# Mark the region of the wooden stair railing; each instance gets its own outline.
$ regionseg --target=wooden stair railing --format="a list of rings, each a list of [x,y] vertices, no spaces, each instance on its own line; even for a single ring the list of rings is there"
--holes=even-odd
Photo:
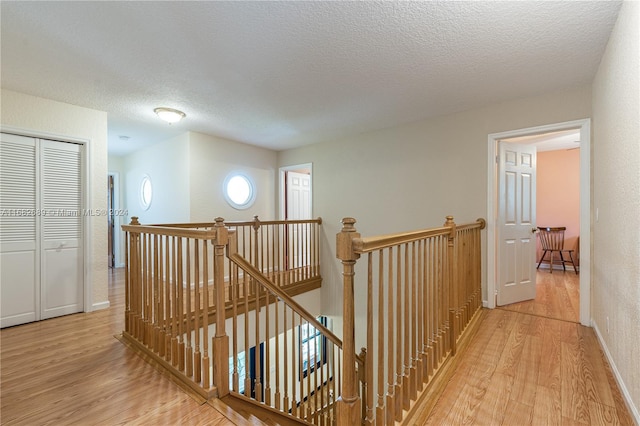
[[[238,297],[238,314],[243,316],[243,325],[238,323],[234,314],[231,336],[232,354],[231,388],[233,396],[249,398],[285,415],[312,424],[330,425],[336,423],[335,401],[340,395],[342,365],[344,361],[343,343],[323,324],[242,256],[230,244],[228,259],[250,279],[237,282],[232,297],[253,292],[266,295],[257,299],[265,301],[264,305],[258,304],[252,309]],[[252,363],[249,367],[245,365],[243,378],[240,369],[239,355],[252,347],[255,354],[259,352],[261,356],[254,356],[246,363]]]
[[[230,241],[250,257],[265,274],[278,283],[287,294],[297,294],[319,287],[321,282],[319,263],[319,229],[321,219],[306,221],[280,221],[260,222],[256,216],[253,221],[227,224],[220,217],[213,223],[141,225],[134,216],[131,223],[121,228],[126,232],[125,307],[125,326],[123,340],[167,370],[181,382],[205,398],[228,395],[228,356],[223,364],[212,358],[228,351],[228,338],[225,330],[227,319],[234,315],[234,282],[238,283],[239,275],[231,276],[231,265],[224,254]],[[250,307],[265,306],[265,295],[248,292],[242,302]],[[308,241],[290,242],[294,235],[299,238],[306,237]],[[292,246],[281,250],[281,245]]]
[[[482,305],[481,298],[481,230],[486,226],[483,218],[472,224],[457,226],[449,215],[443,227],[378,237],[362,238],[355,228],[355,218],[344,218],[342,231],[337,235],[337,257],[342,261],[344,290],[343,307],[343,335],[344,365],[342,397],[338,402],[338,425],[366,424],[391,425],[397,422],[409,422],[417,406],[433,394],[432,386],[443,375],[444,367],[455,354],[459,343],[472,323],[477,324]],[[366,281],[357,287],[366,289],[366,319],[364,329],[355,323],[354,274],[356,262],[362,255],[366,256],[367,268]],[[365,392],[361,395],[357,388],[355,363],[349,357],[356,345],[355,336],[365,336],[366,359],[363,379]]]

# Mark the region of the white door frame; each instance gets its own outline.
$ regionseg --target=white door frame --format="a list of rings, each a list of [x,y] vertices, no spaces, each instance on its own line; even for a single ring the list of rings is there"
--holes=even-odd
[[[591,142],[590,119],[577,120],[509,131],[490,134],[488,136],[487,181],[487,300],[483,302],[485,306],[492,309],[496,307],[496,283],[497,273],[496,269],[497,241],[496,223],[498,202],[497,195],[497,166],[496,162],[497,148],[497,142],[502,139],[573,129],[579,129],[580,133],[580,264],[579,272],[580,292],[580,324],[590,327],[590,298],[591,230],[591,183],[590,179],[591,173]]]
[[[279,168],[279,199],[280,197],[279,210],[280,210],[279,215],[280,220],[284,220],[286,215],[285,196],[286,185],[285,172],[288,171],[309,170],[310,178],[310,188],[311,192],[310,207],[312,218],[313,216],[313,184],[312,163],[306,163],[302,164],[288,166],[284,166]]]
[[[51,133],[2,125],[0,131],[28,137],[80,144],[83,148],[81,178],[83,181],[84,196],[82,202],[83,215],[84,219],[82,223],[83,227],[82,233],[83,255],[83,311],[88,312],[108,306],[109,302],[93,305],[93,290],[92,269],[88,266],[92,264],[91,229],[92,231],[93,210],[87,210],[91,199],[91,154],[90,150],[91,146],[90,140]],[[89,211],[89,215],[84,213]]]

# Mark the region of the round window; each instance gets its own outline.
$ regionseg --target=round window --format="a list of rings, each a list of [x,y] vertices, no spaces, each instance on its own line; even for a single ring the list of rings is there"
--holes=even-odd
[[[252,205],[255,199],[255,189],[252,180],[247,176],[241,173],[234,172],[228,175],[224,182],[223,191],[225,198],[231,206],[237,209],[247,209]]]
[[[152,188],[152,184],[149,176],[145,175],[142,179],[140,187],[140,202],[143,209],[146,210],[150,207],[152,199],[153,192]]]

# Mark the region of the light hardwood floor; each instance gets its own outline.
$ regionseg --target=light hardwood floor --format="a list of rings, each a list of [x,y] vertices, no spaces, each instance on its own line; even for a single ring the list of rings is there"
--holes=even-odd
[[[226,425],[235,424],[208,404],[189,395],[112,336],[121,332],[123,324],[123,282],[121,270],[110,276],[110,308],[87,314],[77,314],[2,330],[0,336],[0,424],[5,425],[41,425],[50,424],[109,425],[128,424],[151,425]],[[453,425],[473,423],[483,425],[518,425],[633,424],[592,330],[573,323],[505,310],[486,311],[484,320],[466,352],[461,354],[460,364],[428,419],[418,417],[415,424]]]
[[[486,311],[482,326],[463,355],[459,365],[427,420],[418,418],[418,424],[439,425],[460,425],[464,424],[497,425],[634,425],[631,418],[592,329],[571,322],[499,309]]]
[[[551,274],[549,270],[542,269],[537,271],[536,278],[536,299],[508,305],[499,308],[507,310],[567,321],[578,322],[580,313],[579,276],[572,271],[563,271],[555,270]]]
[[[113,337],[123,330],[124,307],[122,270],[116,270],[110,277],[109,295],[111,308],[86,314],[77,314],[4,329],[0,333],[1,342],[0,423],[4,425],[116,425],[120,424],[159,425],[195,424],[202,425],[229,425],[234,424],[214,408],[188,394]]]

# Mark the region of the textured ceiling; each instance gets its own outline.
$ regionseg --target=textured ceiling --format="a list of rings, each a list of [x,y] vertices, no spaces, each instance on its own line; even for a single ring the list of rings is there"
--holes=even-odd
[[[1,7],[1,79],[3,88],[109,112],[109,150],[117,153],[188,130],[201,132],[279,150],[473,108],[492,103],[585,84],[592,81],[621,4],[617,1],[393,2],[2,2]],[[159,105],[186,111],[186,119],[172,127],[160,122],[152,111]],[[126,145],[117,139],[119,135],[131,136]]]

